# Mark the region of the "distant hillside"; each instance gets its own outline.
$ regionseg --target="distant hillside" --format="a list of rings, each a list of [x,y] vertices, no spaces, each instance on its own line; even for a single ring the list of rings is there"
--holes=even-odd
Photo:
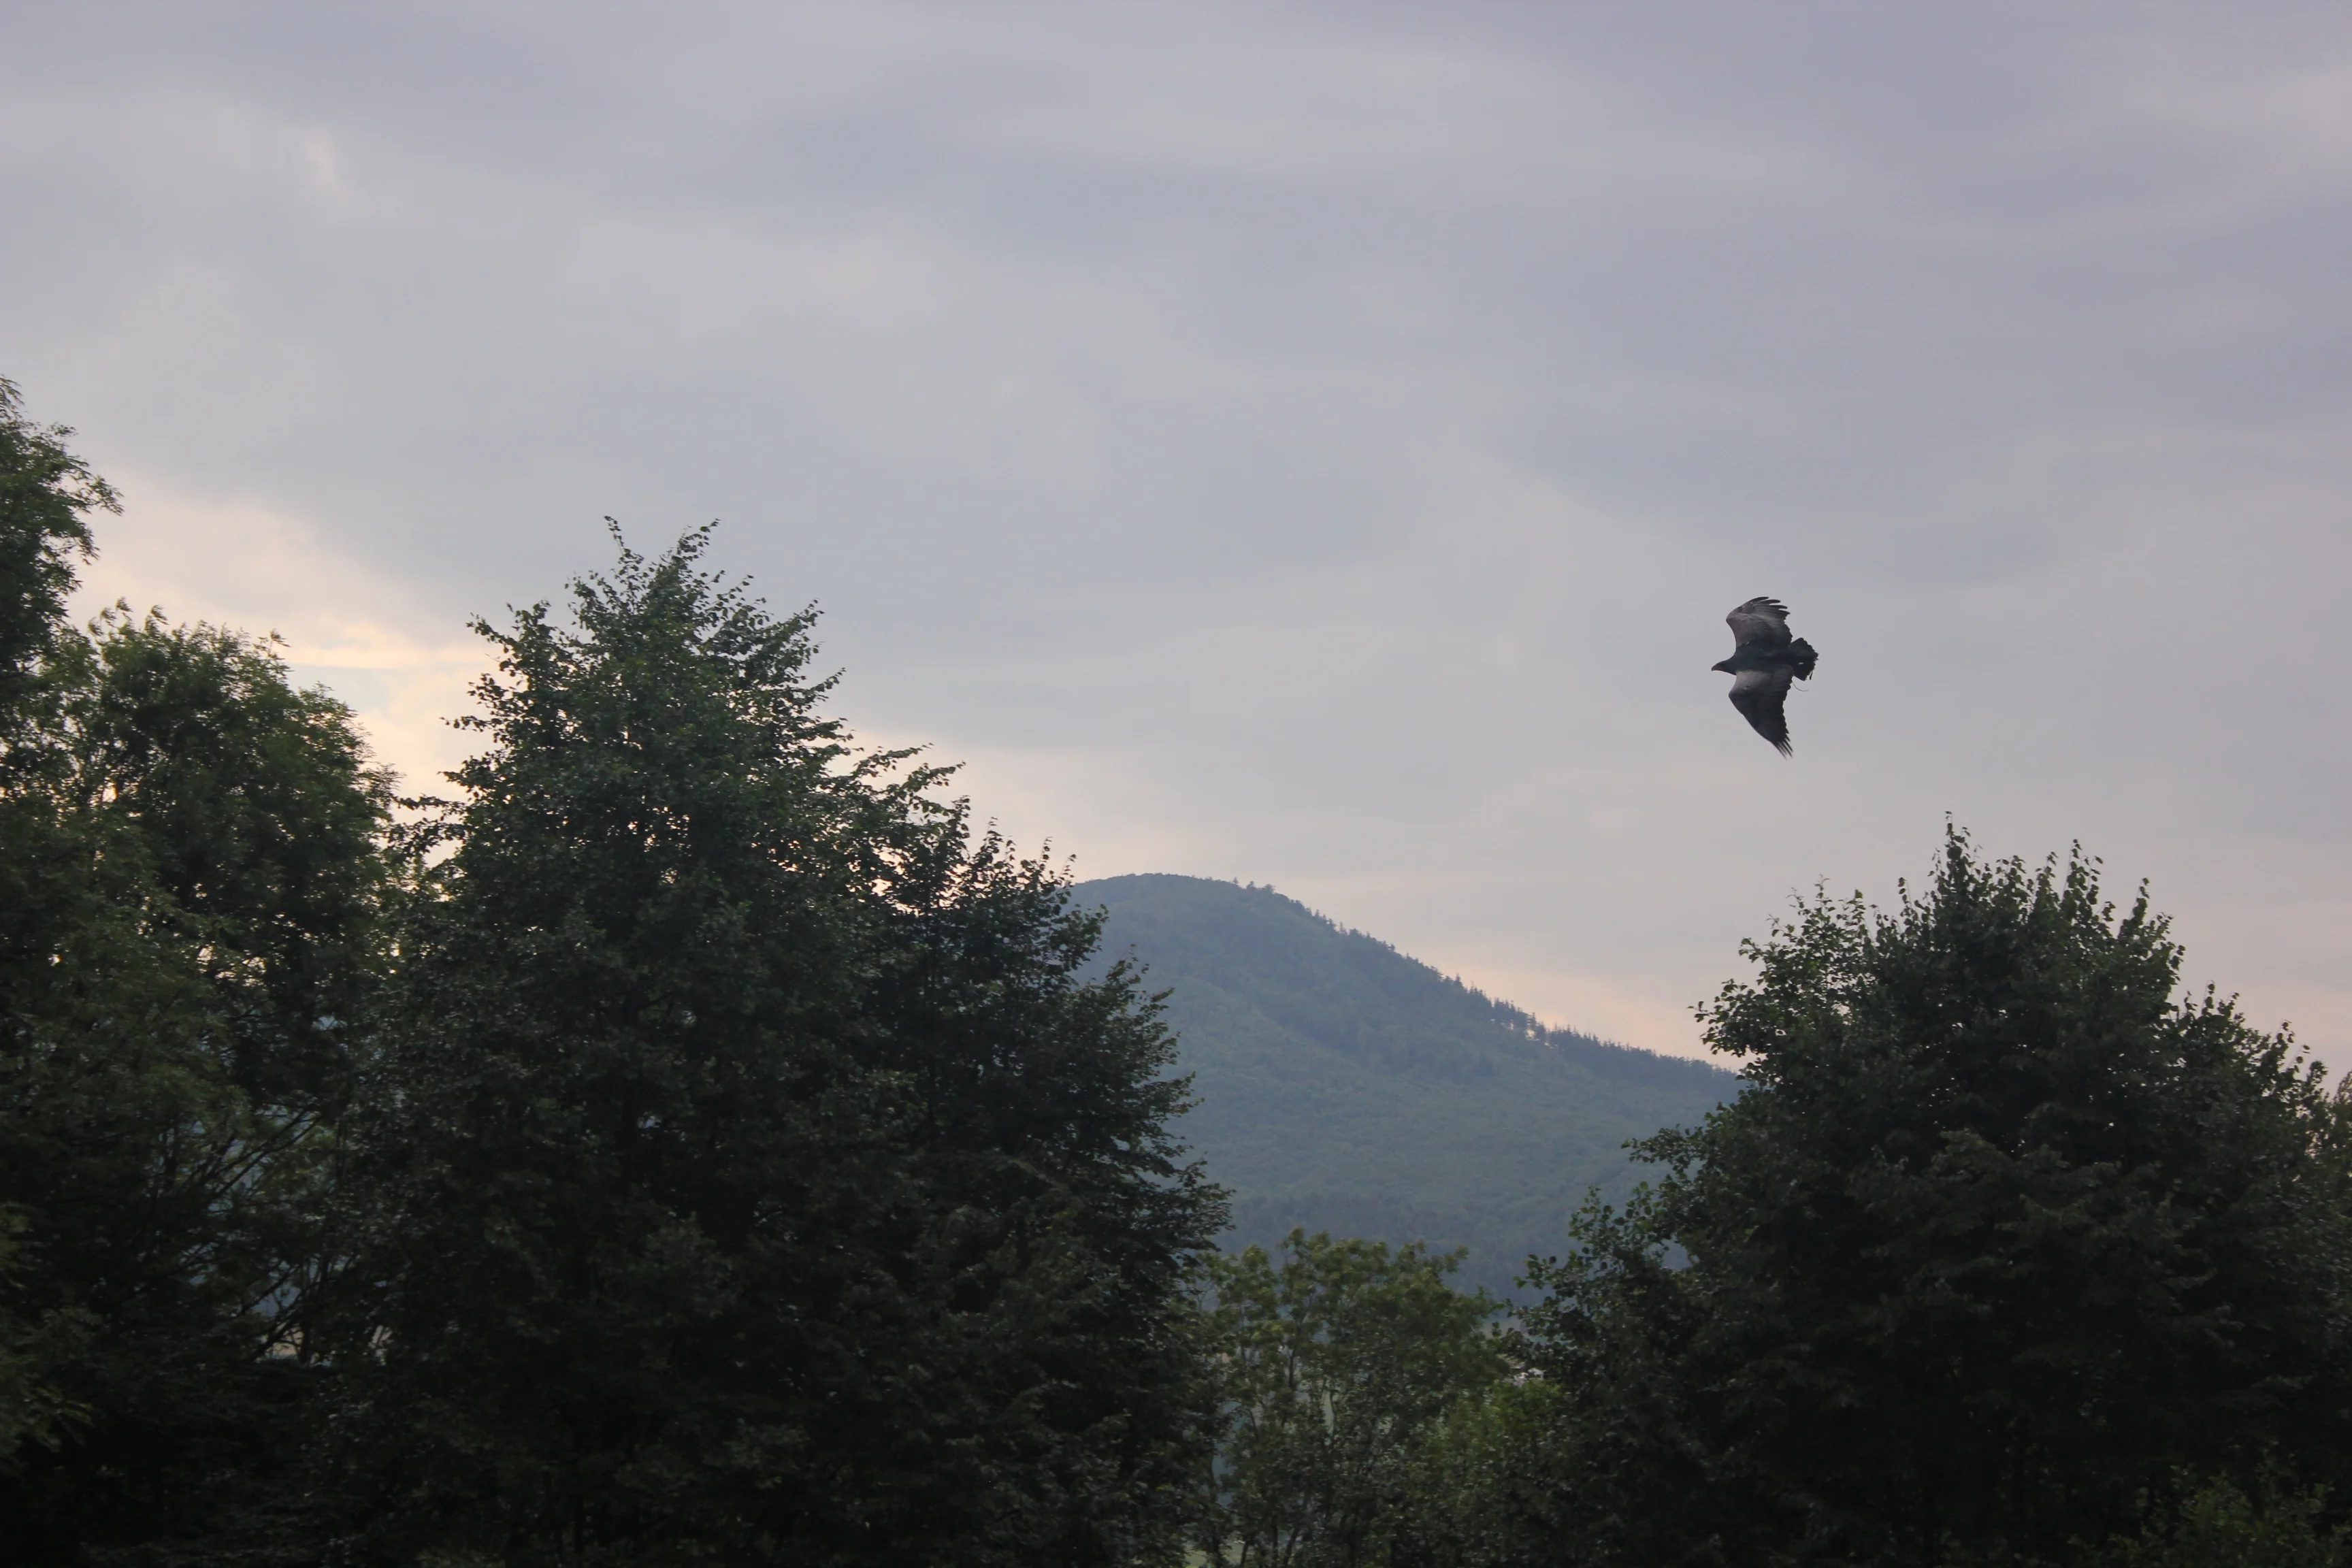
[[[1277,1238],[1291,1226],[1472,1249],[1467,1277],[1501,1290],[1528,1253],[1561,1250],[1565,1219],[1591,1184],[1622,1194],[1634,1180],[1622,1143],[1670,1124],[1692,1124],[1738,1089],[1736,1079],[1710,1064],[1619,1047],[1568,1031],[1553,1030],[1369,936],[1347,931],[1272,889],[1171,875],[1134,875],[1080,884],[1076,901],[1108,910],[1104,960],[1130,952],[1149,966],[1149,988],[1171,992],[1167,1006],[1200,1102],[1181,1128],[1217,1179],[1235,1192],[1235,1243]]]

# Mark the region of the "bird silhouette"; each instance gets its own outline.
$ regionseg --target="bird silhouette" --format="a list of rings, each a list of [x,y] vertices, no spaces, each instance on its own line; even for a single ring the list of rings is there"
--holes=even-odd
[[[1814,648],[1803,638],[1792,638],[1787,626],[1787,607],[1770,597],[1759,596],[1734,608],[1726,618],[1735,636],[1735,654],[1710,668],[1735,676],[1728,698],[1755,731],[1785,756],[1792,755],[1784,708],[1791,679],[1809,679],[1818,660]]]

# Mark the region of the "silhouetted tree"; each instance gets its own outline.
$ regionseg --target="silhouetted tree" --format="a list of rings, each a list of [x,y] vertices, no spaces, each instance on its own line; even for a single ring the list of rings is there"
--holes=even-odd
[[[2133,1529],[2144,1505],[2189,1478],[2283,1468],[2299,1485],[2337,1478],[2352,1431],[2343,1312],[2351,1247],[2345,1109],[2284,1037],[2260,1035],[2223,1001],[2176,999],[2180,952],[2143,897],[2119,915],[2101,896],[2095,864],[1981,863],[1955,831],[1928,889],[1888,914],[1820,898],[1750,952],[1758,977],[1727,986],[1704,1016],[1711,1045],[1745,1059],[1748,1090],[1695,1131],[1664,1132],[1641,1147],[1664,1176],[1622,1213],[1591,1207],[1577,1227],[1584,1250],[1535,1272],[1549,1299],[1528,1321],[1538,1370],[1559,1392],[1549,1408],[1555,1562],[1943,1563],[2017,1554],[2047,1560]]]
[[[89,551],[86,514],[113,498],[62,446],[63,431],[32,426],[0,386],[0,619],[5,758],[0,765],[0,1557],[11,1563],[89,1563],[122,1551],[158,1563],[243,1553],[257,1516],[276,1510],[303,1388],[292,1310],[322,1256],[329,1132],[349,1093],[348,1016],[365,987],[385,874],[378,843],[388,799],[344,708],[293,688],[273,647],[226,632],[112,616],[84,635],[64,620],[75,555]]]
[[[1181,1276],[1222,1218],[1217,1194],[1180,1161],[1165,1128],[1184,1090],[1163,1076],[1171,1047],[1123,967],[1092,984],[1076,977],[1097,926],[1067,910],[1062,883],[932,797],[941,772],[855,748],[811,676],[810,616],[776,618],[698,569],[700,533],[653,562],[624,551],[616,572],[575,584],[572,629],[536,606],[491,637],[501,671],[479,686],[488,750],[453,775],[460,793],[415,837],[431,868],[404,928],[373,1111],[355,1142],[365,1230],[331,1330],[352,1402],[341,1487],[358,1501],[344,1552],[390,1562],[427,1551],[505,1562],[1114,1563],[1166,1548],[1202,1427],[1196,1356]]]

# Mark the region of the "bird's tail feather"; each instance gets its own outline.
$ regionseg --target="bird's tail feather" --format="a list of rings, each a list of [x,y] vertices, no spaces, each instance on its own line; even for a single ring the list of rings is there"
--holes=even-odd
[[[1801,637],[1792,640],[1788,648],[1788,656],[1791,661],[1792,672],[1799,679],[1809,679],[1815,668],[1817,660],[1816,651],[1808,641]]]

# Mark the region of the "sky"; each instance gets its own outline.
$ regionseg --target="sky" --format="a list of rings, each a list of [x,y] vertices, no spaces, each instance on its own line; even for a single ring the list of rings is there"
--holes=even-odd
[[[2352,1068],[2352,762],[2339,617],[2352,545],[2352,19],[2342,5],[1239,4],[104,5],[0,8],[0,369],[123,493],[83,595],[283,634],[295,669],[358,710],[383,758],[422,788],[467,749],[446,723],[485,659],[467,619],[548,598],[611,559],[608,514],[645,550],[720,519],[711,558],[787,610],[814,600],[839,710],[869,742],[930,746],[982,816],[1090,877],[1154,869],[1266,883],[1556,1022],[1663,1051],[1701,1050],[1692,1007],[1746,969],[1738,949],[1816,885],[1886,902],[1927,876],[1948,820],[1995,854],[2095,853],[2120,899],[2144,879],[2188,949],[2184,975]],[[1790,704],[1795,758],[1778,757],[1725,702],[1726,610],[1756,594],[1783,598],[1822,663]]]

